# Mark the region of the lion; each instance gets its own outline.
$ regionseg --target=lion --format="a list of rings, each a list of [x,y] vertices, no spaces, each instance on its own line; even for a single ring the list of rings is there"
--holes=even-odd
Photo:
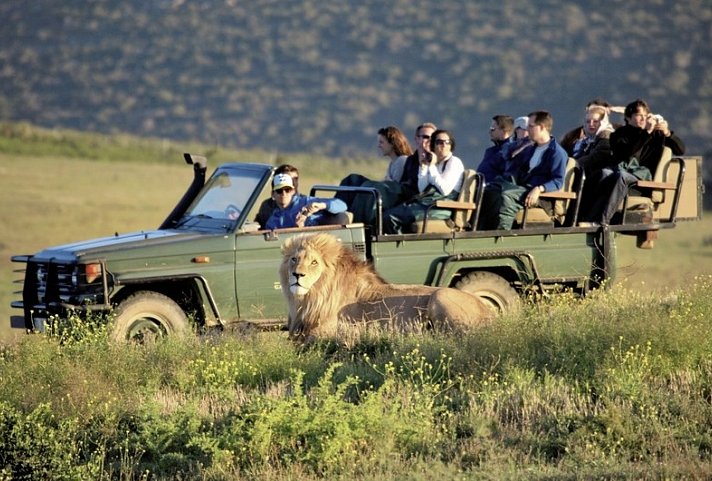
[[[279,271],[281,287],[289,308],[288,327],[289,335],[294,339],[308,340],[323,337],[338,338],[348,327],[377,325],[402,332],[415,332],[425,329],[432,329],[440,331],[460,331],[481,325],[490,320],[492,312],[477,296],[452,288],[440,288],[421,285],[389,284],[378,274],[370,263],[359,259],[334,236],[326,233],[291,237],[282,246],[283,259]]]

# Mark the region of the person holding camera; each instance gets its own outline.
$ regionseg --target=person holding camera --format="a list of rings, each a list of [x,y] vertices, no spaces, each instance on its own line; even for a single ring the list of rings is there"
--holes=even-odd
[[[610,137],[611,147],[614,158],[619,162],[626,162],[634,158],[641,167],[647,168],[650,172],[654,172],[661,157],[664,145],[670,147],[674,155],[684,155],[685,146],[682,140],[671,131],[667,122],[661,115],[651,113],[647,103],[643,100],[638,99],[626,106],[624,113],[625,125],[615,130]]]
[[[665,146],[670,147],[674,155],[683,155],[685,150],[683,141],[671,131],[667,122],[662,116],[652,114],[645,100],[637,99],[626,106],[624,112],[625,124],[610,134],[611,161],[609,166],[602,166],[602,169],[594,174],[597,182],[597,197],[584,220],[602,224],[609,224],[630,187],[640,180],[651,180],[661,158]]]

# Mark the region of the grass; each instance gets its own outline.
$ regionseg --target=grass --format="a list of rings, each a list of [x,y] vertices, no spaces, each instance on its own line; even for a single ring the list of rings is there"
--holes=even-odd
[[[336,479],[390,480],[461,479],[563,480],[594,479],[710,479],[712,440],[709,394],[712,390],[712,335],[710,309],[712,221],[707,219],[662,232],[654,251],[636,250],[633,237],[619,238],[619,286],[579,301],[562,295],[463,337],[375,335],[347,347],[325,342],[301,349],[279,333],[232,336],[191,337],[138,348],[109,343],[102,324],[71,319],[55,336],[23,336],[0,345],[0,479],[198,479],[203,480],[262,479],[289,480]],[[0,127],[0,315],[5,328],[12,294],[10,254],[31,253],[49,245],[157,226],[189,184],[192,172],[182,162],[180,152],[195,147],[179,145],[166,161],[159,157],[163,142],[129,139],[123,144],[137,147],[126,155],[109,153],[123,138],[41,130],[25,126]],[[378,175],[382,163],[354,163],[249,152],[252,161],[293,163],[301,168],[304,185],[332,182],[352,170]],[[236,160],[245,153],[212,152],[216,159]],[[208,147],[195,145],[196,152],[208,153]],[[13,336],[0,328],[5,341]]]
[[[584,300],[562,296],[541,304],[526,306],[521,313],[462,336],[423,336],[369,335],[348,348],[324,341],[302,349],[280,333],[177,339],[139,348],[109,343],[105,329],[81,323],[62,337],[30,336],[0,352],[0,447],[5,479],[30,473],[49,479],[197,479],[203,480],[430,479],[562,479],[708,479],[712,474],[712,419],[709,408],[712,374],[711,276],[703,276],[667,298],[624,290],[601,292]]]
[[[669,290],[686,285],[695,275],[712,273],[712,220],[707,212],[701,221],[689,221],[681,222],[673,229],[661,230],[653,250],[636,249],[633,237],[625,236],[619,237],[618,248],[619,261],[618,272],[618,282],[622,285],[639,291],[664,293]]]

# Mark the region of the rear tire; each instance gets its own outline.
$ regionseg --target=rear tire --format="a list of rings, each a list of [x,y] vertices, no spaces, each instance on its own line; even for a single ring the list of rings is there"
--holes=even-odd
[[[167,336],[183,336],[188,329],[189,325],[187,316],[177,303],[165,295],[150,291],[140,291],[126,298],[118,307],[115,312],[114,323],[111,335],[112,339],[119,342],[129,342],[142,343],[151,342]]]
[[[478,271],[467,274],[455,284],[455,288],[478,296],[495,314],[510,313],[518,311],[521,305],[520,297],[516,290],[511,286],[507,280],[496,274],[484,271]]]

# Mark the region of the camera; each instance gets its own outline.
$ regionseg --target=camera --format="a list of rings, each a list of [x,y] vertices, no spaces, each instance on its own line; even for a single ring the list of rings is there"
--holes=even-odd
[[[651,123],[653,123],[657,124],[663,122],[664,120],[663,116],[659,114],[650,114],[649,119]]]

